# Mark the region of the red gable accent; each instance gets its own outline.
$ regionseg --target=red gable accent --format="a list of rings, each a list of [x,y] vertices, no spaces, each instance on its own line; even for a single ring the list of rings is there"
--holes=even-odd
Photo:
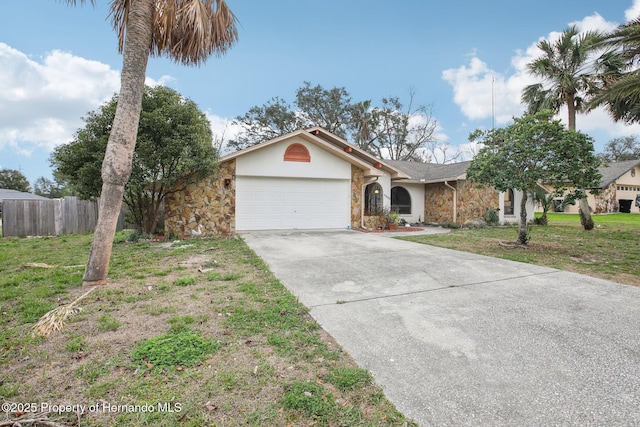
[[[310,156],[309,152],[305,146],[298,143],[294,143],[287,147],[284,156],[284,161],[309,162],[310,162]]]

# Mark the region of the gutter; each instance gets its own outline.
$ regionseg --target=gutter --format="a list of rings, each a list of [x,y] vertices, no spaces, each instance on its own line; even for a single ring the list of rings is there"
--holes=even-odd
[[[448,183],[448,181],[444,181],[445,186],[446,186],[452,190],[453,194],[453,222],[457,224],[457,190]]]

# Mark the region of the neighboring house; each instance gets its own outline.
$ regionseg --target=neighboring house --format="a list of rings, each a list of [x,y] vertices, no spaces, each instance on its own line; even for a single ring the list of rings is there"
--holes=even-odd
[[[2,201],[6,199],[17,200],[48,200],[47,198],[30,193],[23,192],[11,189],[0,189],[0,214],[2,211]]]
[[[409,222],[464,222],[471,219],[483,218],[487,209],[500,209],[500,221],[518,221],[519,201],[517,193],[500,194],[492,188],[479,188],[466,181],[467,162],[449,165],[428,164],[412,162],[381,160],[319,127],[297,131],[222,157],[216,177],[190,186],[184,191],[166,196],[165,205],[165,232],[185,235],[201,226],[204,232],[210,234],[224,234],[248,230],[287,229],[326,229],[376,227],[377,214],[389,209],[397,210],[402,218]]]
[[[588,202],[591,211],[595,213],[629,212],[640,213],[640,159],[634,160],[606,163],[599,167],[599,171],[602,176],[601,182],[599,188],[599,194],[588,193]],[[578,203],[564,206],[564,212],[578,213]]]

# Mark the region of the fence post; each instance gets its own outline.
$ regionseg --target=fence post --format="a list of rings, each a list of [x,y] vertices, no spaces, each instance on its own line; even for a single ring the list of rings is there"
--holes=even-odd
[[[63,227],[64,223],[63,218],[63,208],[62,199],[54,199],[54,217],[55,231],[55,235],[58,236],[64,233],[64,229]]]

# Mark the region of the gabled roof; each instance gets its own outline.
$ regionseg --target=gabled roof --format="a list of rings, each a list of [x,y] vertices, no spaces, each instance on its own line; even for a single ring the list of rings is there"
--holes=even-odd
[[[466,171],[470,164],[470,161],[448,164],[438,164],[409,161],[387,160],[386,162],[395,167],[401,170],[410,176],[409,181],[421,183],[432,183],[448,181],[453,181],[466,179]]]
[[[30,193],[23,192],[11,189],[0,189],[0,202],[5,199],[11,200],[14,199],[25,200],[23,199],[38,200],[49,200],[45,197],[44,197]]]
[[[349,143],[335,135],[319,127],[315,127],[305,130],[300,130],[263,142],[242,150],[224,156],[219,160],[222,162],[228,161],[263,148],[294,137],[299,137],[364,170],[365,177],[384,176],[383,171],[389,174],[392,179],[407,179],[410,177],[396,168],[368,153]]]
[[[599,167],[599,171],[602,177],[600,188],[603,189],[613,183],[623,175],[630,171],[633,168],[640,165],[640,159],[616,162],[604,164]]]

